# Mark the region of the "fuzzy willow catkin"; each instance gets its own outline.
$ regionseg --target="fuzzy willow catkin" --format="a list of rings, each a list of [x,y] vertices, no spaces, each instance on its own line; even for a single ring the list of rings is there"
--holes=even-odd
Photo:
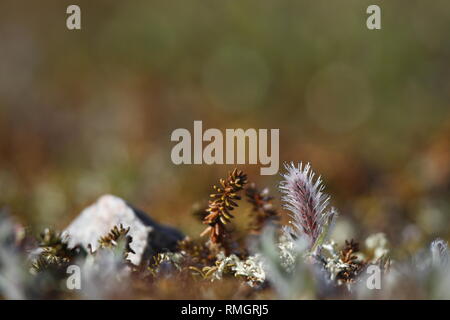
[[[320,177],[314,179],[315,175],[309,163],[304,166],[301,162],[296,166],[292,162],[284,165],[287,173],[282,174],[283,180],[280,184],[280,190],[283,194],[284,208],[290,211],[291,223],[293,227],[292,230],[297,237],[305,237],[308,241],[310,248],[314,247],[318,240],[323,239],[323,236],[327,231],[335,212],[333,209],[328,209],[330,197],[323,192],[324,186]]]

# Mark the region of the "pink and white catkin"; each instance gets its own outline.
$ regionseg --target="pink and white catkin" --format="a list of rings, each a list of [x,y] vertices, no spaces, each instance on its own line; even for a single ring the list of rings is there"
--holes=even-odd
[[[327,230],[335,213],[334,208],[328,209],[330,197],[323,192],[324,186],[320,177],[314,179],[315,175],[309,163],[305,165],[300,163],[296,167],[292,161],[290,164],[285,164],[286,173],[281,175],[284,179],[280,184],[279,188],[283,195],[284,206],[290,213],[292,228],[289,228],[298,238],[305,237],[311,249],[315,245],[317,241]]]

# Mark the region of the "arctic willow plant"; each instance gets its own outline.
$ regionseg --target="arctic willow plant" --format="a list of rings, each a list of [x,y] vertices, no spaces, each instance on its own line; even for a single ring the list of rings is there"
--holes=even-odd
[[[284,164],[288,173],[282,174],[283,180],[280,184],[280,190],[283,195],[282,200],[285,202],[284,207],[291,212],[290,214],[292,227],[284,229],[285,233],[289,233],[298,238],[305,238],[308,242],[311,253],[316,253],[320,248],[327,234],[336,212],[334,208],[329,208],[330,197],[324,191],[324,186],[320,176],[314,179],[315,175],[309,163],[305,165],[299,163],[296,167],[292,161],[290,164]]]

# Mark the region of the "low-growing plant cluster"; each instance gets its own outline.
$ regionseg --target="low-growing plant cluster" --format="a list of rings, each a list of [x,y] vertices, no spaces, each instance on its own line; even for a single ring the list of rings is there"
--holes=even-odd
[[[289,224],[281,225],[282,212],[272,202],[274,198],[267,188],[260,189],[244,172],[236,169],[214,186],[207,207],[197,212],[206,228],[200,235],[179,240],[176,250],[161,252],[143,259],[137,266],[129,261],[128,254],[134,253],[130,246],[133,241],[129,226],[117,225],[108,233],[98,239],[98,248],[69,247],[66,234],[46,229],[35,239],[29,231],[17,224],[4,212],[0,217],[0,297],[16,299],[37,298],[150,298],[239,299],[276,298],[288,299],[317,298],[323,299],[344,298],[450,298],[450,282],[447,243],[438,239],[415,256],[399,261],[392,258],[389,243],[384,233],[375,233],[360,243],[353,238],[338,244],[329,237],[338,213],[336,208],[332,207],[321,178],[316,177],[309,164],[286,164],[279,188],[284,206],[289,213]],[[245,234],[232,227],[234,216],[241,214],[239,204],[244,201],[250,205],[249,224]],[[80,284],[78,288],[71,288],[68,283],[74,275],[67,271],[70,266],[79,267]]]

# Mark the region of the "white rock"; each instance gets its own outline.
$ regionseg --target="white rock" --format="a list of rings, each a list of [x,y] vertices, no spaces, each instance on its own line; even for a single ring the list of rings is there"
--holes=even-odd
[[[128,204],[121,198],[111,195],[104,195],[97,200],[97,202],[83,210],[77,218],[64,230],[64,234],[69,237],[69,246],[73,247],[77,245],[81,245],[87,249],[89,244],[94,252],[99,248],[98,239],[103,236],[107,235],[112,228],[121,224],[125,228],[130,228],[128,235],[132,236],[132,241],[130,244],[131,249],[135,252],[128,255],[130,261],[137,266],[140,263],[143,256],[148,254],[152,255],[162,251],[173,250],[177,241],[183,238],[183,235],[176,229],[160,225],[155,222],[143,212],[134,208]]]

